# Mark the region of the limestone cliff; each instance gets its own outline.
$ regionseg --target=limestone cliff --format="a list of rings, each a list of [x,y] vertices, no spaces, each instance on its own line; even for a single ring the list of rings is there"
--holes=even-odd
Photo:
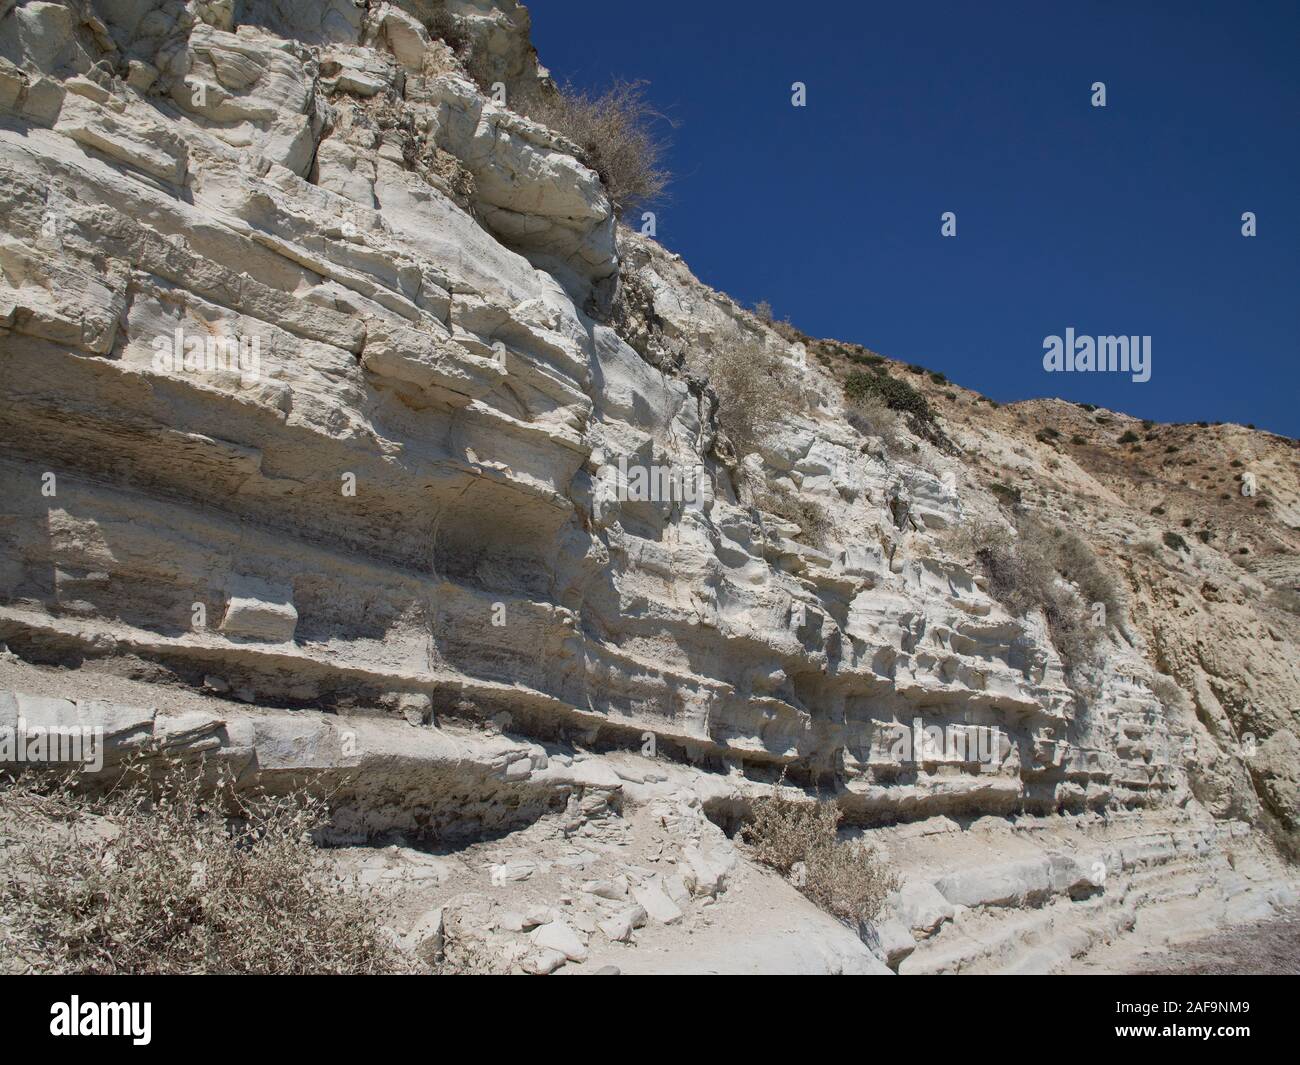
[[[251,787],[324,772],[336,789],[338,836],[466,844],[509,828],[507,851],[434,881],[459,887],[455,919],[502,935],[491,892],[599,865],[632,839],[638,860],[611,869],[592,906],[634,895],[664,930],[732,882],[766,883],[724,836],[778,778],[831,795],[905,875],[889,918],[867,943],[830,921],[778,944],[743,905],[722,927],[750,921],[752,956],[723,967],[1057,968],[1132,925],[1142,905],[1219,892],[1205,923],[1263,912],[1285,896],[1272,847],[1300,830],[1297,620],[1298,495],[1296,442],[1240,427],[1143,427],[1128,417],[1047,401],[996,408],[957,386],[912,375],[933,414],[890,445],[856,428],[841,385],[864,353],[761,320],[698,281],[679,257],[619,226],[599,178],[564,137],[503,104],[546,90],[523,7],[510,0],[380,3],[273,0],[0,0],[0,636],[11,651],[0,670],[0,716],[104,725],[114,759],[147,743],[227,762]],[[1010,613],[953,533],[976,522],[1007,527],[1018,503],[1082,533],[1123,586],[1123,612],[1106,623],[1098,664],[1068,673],[1042,612]],[[788,400],[747,453],[726,430],[709,366],[735,350],[769,359]],[[627,490],[627,469],[690,472],[702,490],[651,501]],[[601,915],[564,956],[573,964],[634,936]],[[710,967],[704,937],[665,953],[658,968]],[[1039,925],[989,931],[1003,908],[1031,909]],[[544,944],[518,964],[555,968],[555,946]],[[1258,497],[1239,492],[1244,468],[1258,476]],[[1166,900],[1152,883],[1191,884]]]

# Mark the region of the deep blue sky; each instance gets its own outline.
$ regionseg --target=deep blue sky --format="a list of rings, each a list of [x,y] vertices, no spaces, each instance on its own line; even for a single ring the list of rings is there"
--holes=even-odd
[[[532,0],[534,42],[556,79],[599,90],[613,78],[648,79],[651,102],[677,120],[668,161],[676,181],[658,212],[658,237],[708,283],[748,305],[761,298],[807,333],[860,342],[891,357],[922,364],[1002,401],[1053,394],[1164,421],[1233,420],[1300,437],[1300,220],[1300,5],[1292,1],[1020,3],[727,0]],[[1071,325],[1080,334],[1150,334],[1153,378],[1139,385],[1118,374],[1044,373],[1042,339]],[[808,86],[808,107],[792,108],[790,86],[797,79]],[[957,238],[939,237],[943,211],[957,212]],[[1259,236],[1241,237],[1242,212],[1257,213]],[[1090,106],[1092,82],[1106,82],[1107,107]]]

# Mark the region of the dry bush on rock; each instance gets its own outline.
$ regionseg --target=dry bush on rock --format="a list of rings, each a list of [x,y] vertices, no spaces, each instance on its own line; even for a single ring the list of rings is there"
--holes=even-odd
[[[896,878],[884,870],[874,852],[861,841],[841,841],[836,833],[842,813],[836,804],[827,800],[801,804],[785,796],[779,783],[773,794],[755,802],[753,820],[741,829],[742,838],[754,848],[756,859],[792,879],[803,894],[820,907],[847,921],[866,922],[876,917],[889,893],[897,888]]]
[[[800,529],[798,537],[811,546],[823,547],[833,525],[820,503],[797,494],[782,486],[769,484],[767,488],[753,493],[750,503],[761,510],[798,525]]]
[[[848,398],[846,402],[847,410],[847,419],[852,427],[863,435],[880,437],[887,454],[896,451],[901,430],[899,415],[891,409],[883,398],[873,393],[868,393],[855,398]]]
[[[437,9],[430,13],[425,24],[432,38],[442,40],[451,50],[459,55],[468,55],[472,46],[472,42],[459,19],[444,9]]]
[[[778,360],[762,348],[739,345],[722,345],[713,351],[707,361],[697,363],[698,368],[706,374],[718,398],[717,419],[735,451],[737,460],[756,450],[760,434],[779,419],[783,407],[791,402],[788,383],[784,379]]]
[[[1026,514],[1017,522],[1022,541],[1032,543],[1035,550],[1047,558],[1056,571],[1077,586],[1084,601],[1089,604],[1101,602],[1105,607],[1108,621],[1115,624],[1121,619],[1124,606],[1123,598],[1116,580],[1103,569],[1096,555],[1086,542],[1076,533],[1060,526],[1046,524]]]
[[[1275,588],[1270,593],[1266,601],[1271,606],[1279,610],[1300,616],[1300,589],[1292,588]]]
[[[989,594],[1018,617],[1037,607],[1046,617],[1052,641],[1070,673],[1078,675],[1095,660],[1103,629],[1092,620],[1092,603],[1104,603],[1107,624],[1118,624],[1123,604],[1118,588],[1088,547],[1075,533],[1047,524],[1029,514],[1017,516],[1017,537],[1001,526],[976,522],[956,532],[951,541],[953,549],[977,561],[987,578]],[[1058,575],[1078,584],[1079,592],[1059,582]]]
[[[654,133],[656,123],[667,120],[650,106],[644,95],[645,82],[617,82],[603,94],[593,95],[568,85],[529,103],[528,116],[565,136],[582,150],[582,161],[599,175],[617,215],[621,217],[660,198],[671,177],[663,165],[665,145]]]
[[[71,790],[68,780],[54,781],[31,774],[0,780],[0,970],[72,974],[224,974],[395,973],[407,966],[378,923],[375,899],[331,875],[311,835],[325,823],[325,803],[300,791],[285,797],[242,798],[232,795],[228,779],[219,778],[217,799],[206,796],[199,772],[187,772],[176,766],[157,782],[134,770],[105,797],[95,799]]]

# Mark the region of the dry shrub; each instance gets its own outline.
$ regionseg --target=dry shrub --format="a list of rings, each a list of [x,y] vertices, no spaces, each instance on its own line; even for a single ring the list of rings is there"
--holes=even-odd
[[[814,500],[805,498],[780,485],[769,484],[765,489],[753,493],[750,503],[761,510],[798,525],[800,529],[799,537],[809,544],[818,547],[824,546],[832,525],[823,507]]]
[[[897,879],[880,865],[875,854],[861,841],[840,841],[837,832],[842,813],[836,804],[827,800],[801,804],[787,798],[780,783],[772,795],[755,801],[753,819],[741,829],[742,838],[753,846],[757,860],[792,878],[802,893],[821,908],[847,921],[868,922],[876,917],[889,893],[897,888]]]
[[[1046,524],[1030,515],[1024,515],[1017,521],[1022,543],[1029,543],[1048,560],[1057,572],[1076,585],[1085,602],[1091,604],[1100,602],[1105,605],[1108,623],[1119,623],[1125,604],[1118,584],[1112,576],[1103,569],[1096,555],[1087,543],[1076,533],[1060,526]]]
[[[454,52],[462,56],[468,55],[472,47],[472,42],[461,21],[445,9],[440,8],[431,12],[425,21],[425,26],[433,38],[442,40]]]
[[[499,953],[492,951],[480,938],[449,929],[445,932],[443,949],[433,969],[437,975],[507,975],[511,968]]]
[[[1133,543],[1131,547],[1134,554],[1158,560],[1161,556],[1161,548],[1159,543],[1153,538],[1144,538]]]
[[[737,461],[756,449],[761,432],[778,420],[784,406],[790,402],[790,391],[777,359],[760,346],[724,345],[714,350],[710,361],[700,367],[706,374],[718,398],[717,420],[735,451]]]
[[[324,802],[301,791],[282,797],[241,798],[233,794],[229,777],[219,772],[215,797],[206,796],[200,773],[173,766],[157,781],[135,768],[105,797],[94,799],[73,791],[70,779],[53,780],[30,774],[0,782],[0,968],[64,974],[377,974],[403,971],[405,964],[378,924],[375,899],[331,875],[311,837],[327,817]]]
[[[661,197],[671,177],[663,164],[666,144],[655,135],[655,125],[668,120],[653,109],[644,97],[645,82],[618,81],[604,93],[596,96],[567,85],[528,104],[528,115],[574,142],[580,148],[582,161],[599,175],[619,218]]]
[[[987,578],[989,594],[1011,613],[1020,616],[1035,608],[1043,610],[1052,642],[1076,683],[1084,668],[1095,662],[1102,629],[1092,622],[1090,603],[1105,602],[1107,625],[1117,623],[1122,603],[1117,590],[1082,540],[1067,531],[1052,527],[1027,514],[1018,516],[1016,538],[1001,526],[975,522],[953,534],[952,548],[976,560]],[[1083,596],[1058,582],[1058,574],[1081,582]]]
[[[790,344],[803,343],[811,347],[814,343],[812,338],[795,326],[787,319],[773,320],[768,323],[774,331]],[[814,352],[815,356],[824,361],[824,353]]]
[[[887,453],[896,450],[901,431],[899,415],[891,409],[882,397],[872,392],[855,398],[848,398],[847,403],[847,419],[852,427],[864,436],[875,436],[880,438]]]
[[[1074,688],[1079,691],[1085,667],[1097,662],[1100,628],[1093,623],[1086,605],[1072,591],[1056,586],[1051,589],[1042,605],[1053,644],[1061,658]]]
[[[1019,616],[1041,605],[1046,591],[1054,583],[1055,571],[1039,552],[1022,552],[1017,539],[1003,526],[976,520],[955,530],[949,540],[954,551],[977,562],[987,578],[989,594],[1013,614]]]
[[[491,95],[493,83],[503,74],[499,59],[493,56],[489,50],[487,39],[481,36],[476,40],[467,21],[442,7],[429,12],[424,20],[424,24],[432,37],[444,42],[454,55],[462,70],[478,87],[486,95]],[[510,105],[515,106],[519,101],[512,98]]]

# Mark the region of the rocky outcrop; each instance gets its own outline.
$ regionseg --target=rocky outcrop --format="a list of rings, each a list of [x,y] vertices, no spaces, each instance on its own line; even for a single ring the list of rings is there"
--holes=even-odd
[[[1006,523],[982,458],[1029,475],[1060,459],[1007,418],[951,419],[893,452],[849,424],[835,366],[700,283],[676,255],[617,226],[600,181],[563,137],[498,102],[526,97],[546,76],[527,41],[528,15],[517,3],[66,2],[0,5],[0,493],[0,635],[13,653],[5,713],[102,723],[124,748],[210,756],[258,787],[323,775],[336,790],[342,839],[395,831],[448,844],[565,821],[634,823],[644,805],[688,797],[689,823],[715,843],[779,777],[833,794],[858,829],[947,818],[1169,818],[1218,847],[1210,818],[1296,827],[1294,622],[1259,615],[1249,593],[1263,585],[1209,545],[1189,549],[1200,587],[1146,572],[1146,555],[1117,548],[1133,587],[1129,624],[1111,629],[1087,699],[1080,698],[1040,614],[1010,615],[946,534],[976,519]],[[970,968],[954,915],[1003,908],[1075,913],[1101,891],[1084,857],[1046,853],[905,884],[876,951],[822,915],[814,969]],[[666,928],[683,908],[675,880],[651,871],[590,915],[593,931],[547,919],[509,962],[530,972],[581,962],[575,938],[632,939],[640,910]],[[749,455],[735,454],[701,370],[722,350],[756,350],[781,368],[789,402]],[[1071,461],[1041,505],[1067,511],[1061,486],[1097,501],[1095,538],[1134,541],[1149,518],[1104,477]],[[816,505],[823,535],[756,504],[746,480]],[[663,965],[764,967],[793,946],[772,941],[754,961],[678,953]],[[680,876],[714,899],[723,873],[683,852]],[[620,776],[617,751],[649,753],[670,772]],[[134,686],[120,704],[95,697],[107,678]],[[637,475],[670,487],[664,499],[628,490]],[[1157,673],[1173,674],[1189,702],[1158,694]],[[1269,482],[1294,497],[1294,460]],[[1239,741],[1252,728],[1260,755],[1250,762]],[[1281,545],[1295,549],[1285,510]]]

